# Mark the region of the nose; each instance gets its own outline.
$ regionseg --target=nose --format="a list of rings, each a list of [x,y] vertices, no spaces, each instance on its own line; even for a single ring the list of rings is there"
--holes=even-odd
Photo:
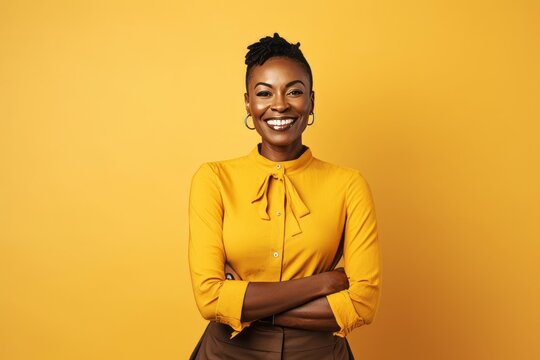
[[[283,112],[287,110],[288,110],[289,106],[285,96],[281,94],[275,94],[272,104],[271,108],[275,111],[279,112]]]

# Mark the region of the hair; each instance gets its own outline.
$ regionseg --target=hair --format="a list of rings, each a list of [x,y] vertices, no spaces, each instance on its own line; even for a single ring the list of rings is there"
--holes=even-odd
[[[293,45],[283,38],[276,32],[273,37],[267,36],[252,44],[247,47],[249,50],[245,56],[245,64],[247,65],[246,74],[246,90],[248,87],[248,81],[253,67],[257,65],[262,65],[269,59],[273,57],[284,57],[296,61],[304,67],[308,75],[310,83],[310,92],[313,87],[313,80],[311,68],[299,47],[300,47],[300,41]]]

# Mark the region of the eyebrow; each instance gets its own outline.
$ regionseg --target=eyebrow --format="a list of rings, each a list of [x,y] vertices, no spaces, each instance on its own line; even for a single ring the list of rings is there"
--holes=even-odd
[[[286,84],[286,87],[289,87],[297,83],[301,83],[305,88],[305,84],[300,80],[294,80]],[[264,82],[259,82],[254,86],[257,87],[259,85],[261,85],[272,88],[272,85]]]

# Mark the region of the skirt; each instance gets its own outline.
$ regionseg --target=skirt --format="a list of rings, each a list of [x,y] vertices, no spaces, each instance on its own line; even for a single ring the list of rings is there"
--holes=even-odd
[[[276,326],[258,322],[254,322],[248,327],[244,328],[240,334],[230,339],[232,329],[227,325],[214,322],[210,322],[204,332],[189,360],[303,360],[307,359],[326,360],[355,360],[346,338],[335,336],[330,332],[320,331],[312,331]]]

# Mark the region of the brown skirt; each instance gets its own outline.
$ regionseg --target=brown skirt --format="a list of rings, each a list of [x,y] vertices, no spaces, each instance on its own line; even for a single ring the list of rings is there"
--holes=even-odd
[[[263,360],[302,360],[306,359],[329,360],[354,360],[352,352],[346,339],[334,335],[330,332],[303,330],[271,325],[258,322],[253,323],[232,339],[229,338],[232,330],[229,326],[215,322],[210,322],[203,334],[189,360],[255,360],[259,359]]]

